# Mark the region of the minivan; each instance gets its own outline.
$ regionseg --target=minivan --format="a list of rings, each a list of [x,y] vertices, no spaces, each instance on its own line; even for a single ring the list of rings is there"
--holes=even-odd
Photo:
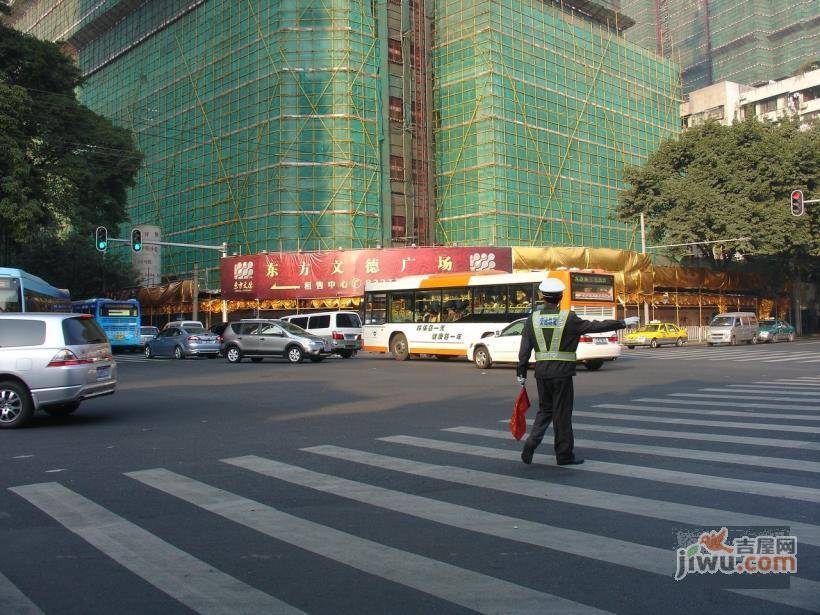
[[[288,316],[281,319],[296,325],[326,340],[331,346],[332,352],[345,358],[349,358],[362,348],[362,324],[359,314],[354,311],[332,311]]]
[[[706,329],[705,339],[708,346],[724,343],[732,345],[742,342],[749,344],[754,344],[758,343],[759,325],[756,315],[751,312],[728,312],[716,315]]]
[[[0,314],[0,429],[20,427],[30,419],[35,410],[41,409],[52,416],[65,416],[74,412],[83,400],[113,394],[117,384],[117,366],[113,358],[111,346],[104,332],[94,318],[87,314],[21,313],[17,314]]]
[[[324,340],[291,323],[279,320],[263,319],[245,319],[229,324],[223,332],[222,353],[229,363],[238,363],[247,356],[254,362],[261,362],[263,358],[279,356],[286,358],[289,363],[300,363],[305,357],[314,362],[318,362],[331,353],[330,345]]]

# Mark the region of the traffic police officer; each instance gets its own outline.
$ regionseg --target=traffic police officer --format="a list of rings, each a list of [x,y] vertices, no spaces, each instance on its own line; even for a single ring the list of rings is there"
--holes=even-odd
[[[558,309],[566,286],[559,280],[549,277],[539,285],[538,289],[544,304],[540,310],[535,310],[525,324],[522,334],[517,372],[517,379],[521,387],[525,385],[529,360],[534,348],[536,362],[535,373],[539,397],[539,409],[521,454],[522,462],[530,465],[535,450],[541,442],[550,423],[554,425],[555,441],[554,445],[558,465],[573,465],[583,463],[583,459],[575,457],[571,417],[574,399],[572,378],[576,372],[576,351],[581,334],[606,332],[624,328],[639,323],[638,317],[629,317],[624,320],[586,321],[571,311]]]

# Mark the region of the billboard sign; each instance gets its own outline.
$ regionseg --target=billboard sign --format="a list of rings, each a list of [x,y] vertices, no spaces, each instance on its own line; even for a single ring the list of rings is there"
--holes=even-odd
[[[510,248],[430,247],[419,247],[317,252],[291,252],[269,253],[224,258],[221,262],[222,297],[231,300],[353,297],[362,295],[367,282],[394,280],[403,276],[470,271],[476,272],[493,270],[512,272],[512,256]]]

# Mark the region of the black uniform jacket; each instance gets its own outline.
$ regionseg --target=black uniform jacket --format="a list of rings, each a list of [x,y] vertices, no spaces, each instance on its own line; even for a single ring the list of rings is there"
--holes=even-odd
[[[559,347],[561,352],[576,352],[580,336],[589,333],[606,332],[625,328],[625,323],[621,320],[588,321],[582,319],[573,312],[570,312]],[[553,379],[571,377],[576,373],[576,362],[548,360],[536,362],[535,377],[539,379]],[[522,334],[517,371],[517,376],[526,377],[530,358],[535,345],[535,337],[531,315],[526,321]],[[548,348],[538,349],[544,352],[548,351],[552,338],[553,329],[544,329],[544,338]],[[541,307],[541,313],[556,313],[560,311],[558,305],[546,304]]]

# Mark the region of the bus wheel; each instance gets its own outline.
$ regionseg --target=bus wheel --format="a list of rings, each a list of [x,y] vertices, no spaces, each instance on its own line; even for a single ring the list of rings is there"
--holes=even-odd
[[[408,360],[410,357],[407,340],[404,334],[398,333],[391,339],[390,346],[391,353],[392,353],[395,360],[402,361]]]
[[[474,353],[474,360],[475,366],[479,369],[488,369],[492,367],[492,361],[489,352],[485,346],[479,346]]]

